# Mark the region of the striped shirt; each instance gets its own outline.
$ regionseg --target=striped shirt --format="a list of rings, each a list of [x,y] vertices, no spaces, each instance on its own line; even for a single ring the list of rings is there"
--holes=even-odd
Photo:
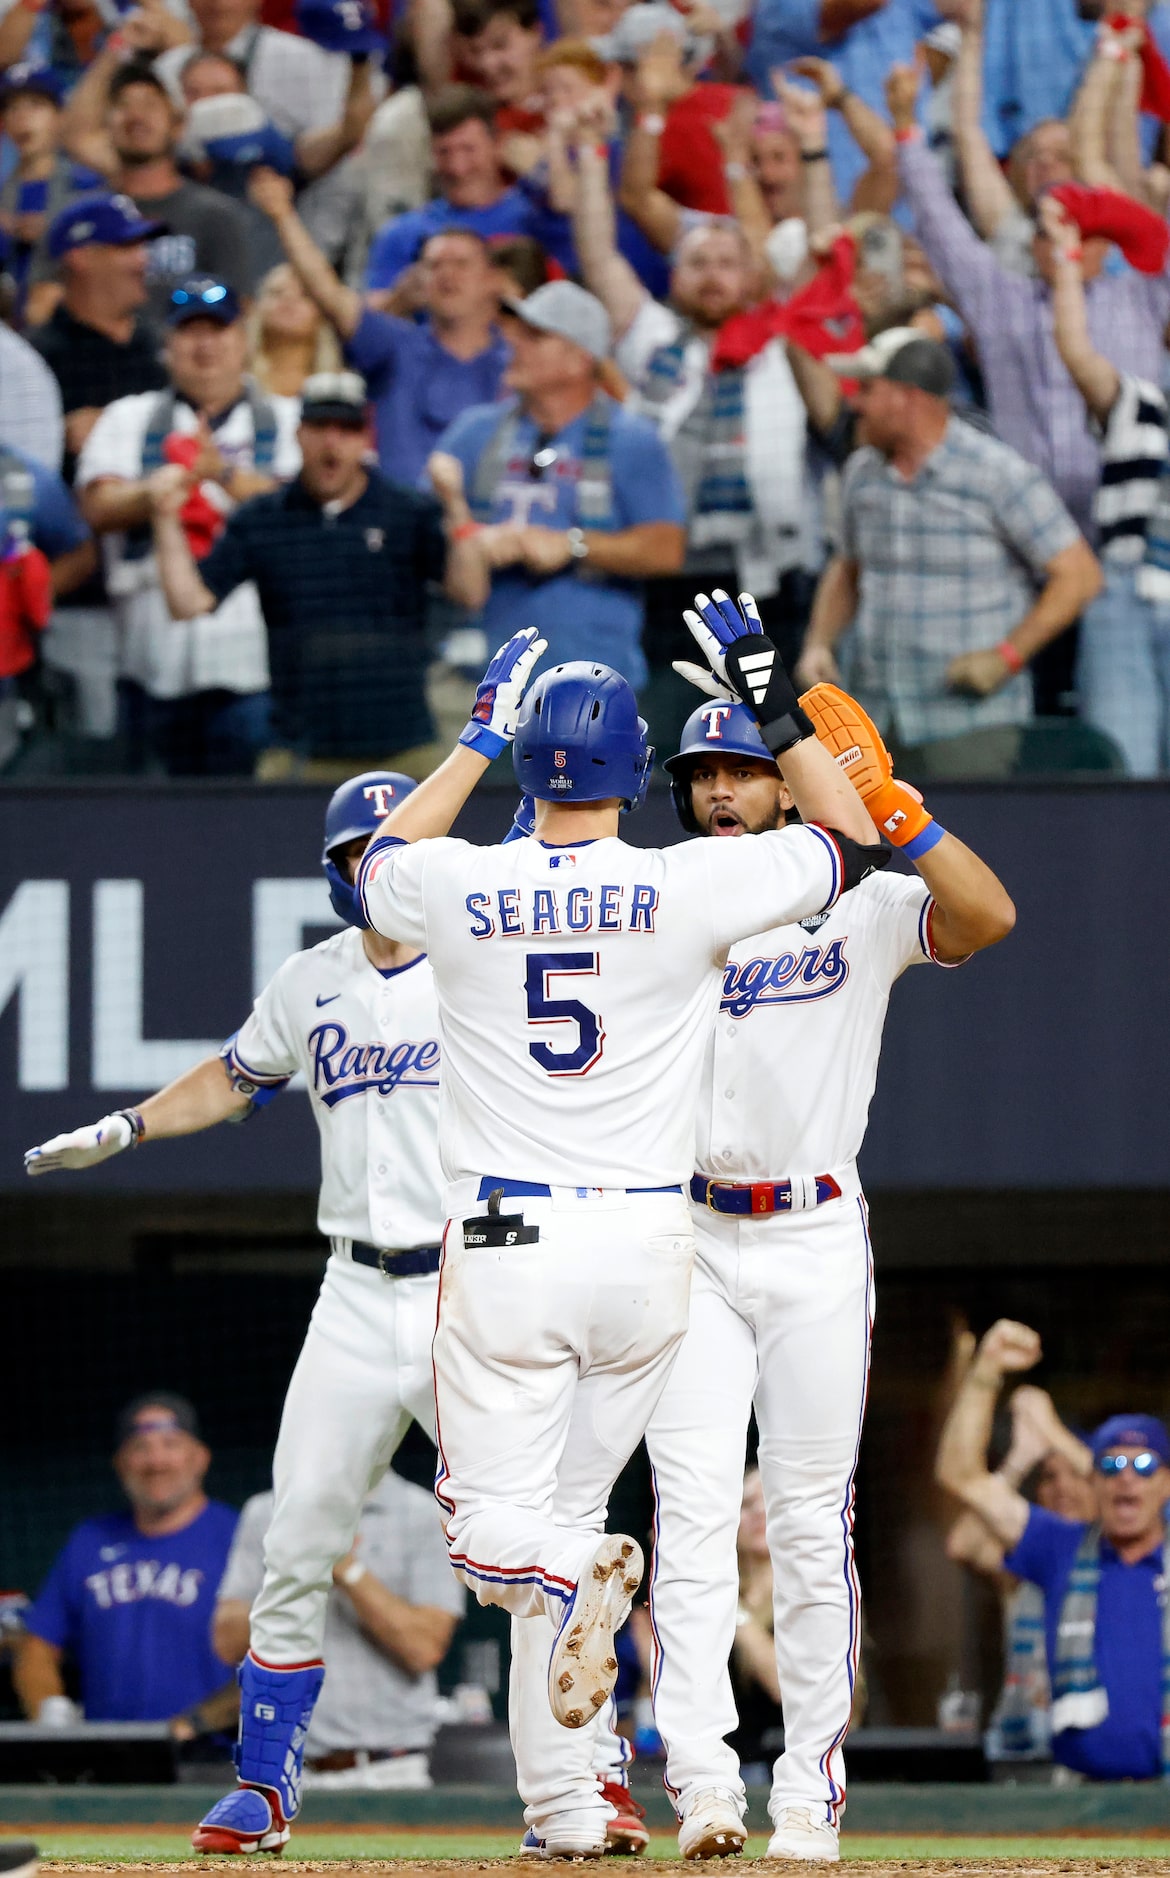
[[[942,440],[911,480],[905,479],[874,447],[862,448],[850,460],[843,480],[841,552],[858,565],[860,597],[854,628],[852,688],[883,731],[892,729],[899,742],[912,745],[984,728],[1025,724],[1032,716],[1032,687],[1027,672],[1014,676],[994,695],[976,700],[947,690],[946,670],[958,655],[997,646],[1027,613],[1053,559],[1079,539],[1075,524],[1044,477],[1008,446],[952,416]]]
[[[1100,451],[1082,398],[1060,358],[1055,342],[1050,290],[1040,279],[1028,279],[1003,267],[958,207],[935,156],[921,144],[907,143],[900,147],[899,162],[904,197],[914,213],[916,234],[975,339],[987,389],[990,411],[997,434],[1044,473],[1085,533],[1092,535],[1094,504],[1100,476]],[[1120,370],[1157,382],[1162,372],[1164,331],[1170,316],[1170,281],[1165,274],[1146,276],[1129,269],[1119,276],[1103,275],[1085,285],[1089,332],[1095,348]]]
[[[1169,416],[1165,394],[1153,383],[1122,372],[1118,394],[1104,427],[1102,446],[1102,473],[1095,508],[1102,558],[1116,564],[1136,564],[1144,558],[1149,524],[1156,511],[1169,500],[1165,478],[1170,449]],[[1169,533],[1165,518],[1160,533]]]

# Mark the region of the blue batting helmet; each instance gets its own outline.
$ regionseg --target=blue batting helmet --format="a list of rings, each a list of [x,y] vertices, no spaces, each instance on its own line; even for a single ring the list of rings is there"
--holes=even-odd
[[[342,920],[356,927],[366,926],[354,887],[346,880],[333,859],[336,849],[353,840],[377,833],[384,818],[418,786],[414,779],[397,772],[370,771],[346,781],[334,793],[326,810],[322,866],[329,884],[331,905]]]
[[[665,760],[664,766],[670,775],[672,800],[679,820],[687,833],[698,833],[698,826],[691,805],[691,777],[695,759],[716,755],[742,755],[765,761],[779,772],[774,759],[764,743],[754,716],[741,702],[713,700],[698,707],[684,725],[677,754]]]
[[[643,798],[652,769],[653,752],[646,743],[646,722],[639,717],[634,691],[619,673],[602,664],[576,660],[541,673],[524,698],[513,746],[514,771],[521,790],[539,800],[562,802],[593,802],[617,797],[626,808],[636,808]]]

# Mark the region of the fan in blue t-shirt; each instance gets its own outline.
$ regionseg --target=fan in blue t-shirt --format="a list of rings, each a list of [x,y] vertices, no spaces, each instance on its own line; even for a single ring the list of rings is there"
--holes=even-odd
[[[64,1694],[63,1666],[67,1656],[76,1668],[82,1708],[87,1721],[154,1721],[184,1718],[183,1736],[218,1726],[228,1715],[190,1713],[233,1681],[211,1647],[211,1616],[237,1519],[235,1510],[207,1498],[202,1484],[212,1456],[200,1438],[196,1412],[185,1398],[157,1391],[135,1399],[119,1416],[114,1467],[131,1509],[87,1520],[72,1531],[34,1603],[23,1614],[25,1634],[18,1646],[13,1679],[27,1715],[37,1720],[46,1702],[59,1705]]]
[[[1140,1412],[1114,1416],[1097,1428],[1090,1440],[1095,1517],[1090,1521],[1069,1520],[1030,1503],[986,1463],[997,1395],[1004,1376],[1031,1369],[1042,1353],[1036,1331],[1002,1319],[983,1338],[959,1389],[940,1440],[936,1477],[981,1520],[1004,1547],[1003,1569],[1040,1586],[1044,1593],[1046,1650],[1052,1694],[1051,1725],[1053,1759],[1095,1780],[1156,1779],[1170,1774],[1170,1740],[1163,1740],[1163,1692],[1170,1687],[1170,1605],[1163,1594],[1167,1568],[1166,1506],[1170,1496],[1170,1433],[1160,1420]]]

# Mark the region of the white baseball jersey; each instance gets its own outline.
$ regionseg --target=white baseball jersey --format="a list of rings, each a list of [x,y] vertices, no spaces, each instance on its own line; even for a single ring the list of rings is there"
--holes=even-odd
[[[936,960],[930,931],[933,901],[921,878],[886,872],[870,876],[822,919],[777,927],[733,948],[725,968],[719,1012],[709,1043],[702,1078],[696,1161],[698,1171],[726,1180],[771,1180],[829,1172],[853,1161],[861,1147],[875,1084],[885,1018],[891,986],[910,964]]]
[[[448,1180],[493,1174],[555,1185],[626,1188],[674,1184],[690,1176],[701,1065],[729,947],[749,934],[832,906],[841,890],[841,853],[832,838],[815,828],[793,828],[729,842],[701,841],[665,850],[639,850],[613,836],[575,846],[549,847],[532,838],[486,849],[448,838],[407,845],[382,840],[369,847],[358,876],[367,916],[375,930],[426,948],[436,975],[444,1066],[440,1111],[441,1163]]]
[[[257,999],[250,1017],[222,1051],[238,1087],[278,1088],[300,1069],[304,1073],[321,1138],[322,1172],[318,1224],[323,1235],[349,1237],[394,1250],[438,1245],[442,1233],[437,1139],[440,1049],[434,979],[426,956],[394,970],[381,971],[368,960],[359,930],[350,928],[286,960]]]

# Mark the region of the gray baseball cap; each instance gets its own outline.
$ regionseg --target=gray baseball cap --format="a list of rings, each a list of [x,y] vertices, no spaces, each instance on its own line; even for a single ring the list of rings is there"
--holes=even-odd
[[[526,298],[506,298],[500,303],[505,310],[535,330],[560,335],[580,347],[599,362],[608,357],[612,343],[612,330],[609,315],[598,298],[568,280],[556,280],[543,285]]]
[[[915,387],[944,400],[950,397],[956,378],[954,361],[948,348],[912,327],[894,327],[878,334],[863,348],[854,354],[829,354],[823,361],[838,376],[860,380],[883,378],[893,382]]]
[[[353,371],[318,372],[305,379],[301,391],[301,422],[308,424],[338,423],[353,429],[364,428],[367,402],[367,388],[363,378]]]

